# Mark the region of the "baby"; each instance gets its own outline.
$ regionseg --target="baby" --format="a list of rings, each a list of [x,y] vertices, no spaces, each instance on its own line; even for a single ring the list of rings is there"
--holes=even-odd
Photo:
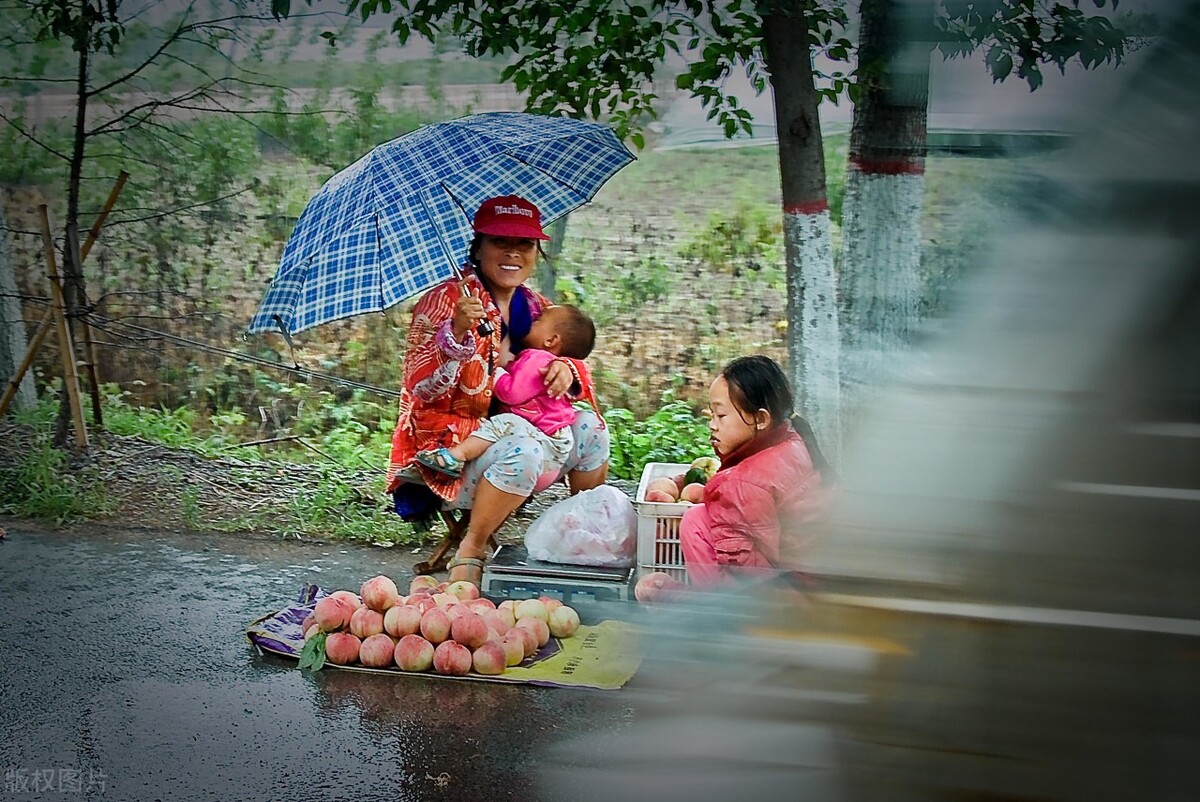
[[[488,419],[469,437],[457,445],[421,451],[416,454],[417,461],[430,469],[453,476],[460,475],[466,463],[478,458],[494,443],[513,434],[535,433],[543,445],[545,457],[542,474],[560,470],[570,454],[573,444],[571,425],[576,412],[568,397],[551,398],[545,391],[544,370],[553,360],[563,357],[583,360],[591,353],[595,339],[595,325],[579,307],[568,305],[548,306],[533,323],[516,358],[507,368],[497,368],[493,390],[504,411]]]

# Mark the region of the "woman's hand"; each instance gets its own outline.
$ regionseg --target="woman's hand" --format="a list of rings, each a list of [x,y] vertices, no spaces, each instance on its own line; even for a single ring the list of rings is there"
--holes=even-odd
[[[546,391],[551,398],[557,398],[566,394],[575,381],[574,373],[565,361],[557,359],[548,364],[542,371],[544,376]]]
[[[466,334],[481,320],[486,317],[483,302],[477,295],[469,294],[460,296],[455,305],[455,312],[452,321],[452,332],[455,339],[461,342]]]

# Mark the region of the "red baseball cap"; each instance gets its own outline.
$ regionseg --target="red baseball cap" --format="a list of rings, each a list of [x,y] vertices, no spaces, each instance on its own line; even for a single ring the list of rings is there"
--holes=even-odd
[[[518,196],[508,195],[488,199],[483,202],[474,216],[473,227],[475,232],[486,235],[544,240],[551,239],[542,229],[540,212],[534,204]]]

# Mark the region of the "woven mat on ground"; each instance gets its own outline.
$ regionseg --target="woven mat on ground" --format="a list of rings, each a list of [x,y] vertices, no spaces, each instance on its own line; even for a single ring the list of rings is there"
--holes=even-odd
[[[566,639],[551,638],[545,646],[516,666],[508,667],[502,675],[486,676],[472,673],[461,677],[447,677],[430,672],[418,673],[404,672],[397,668],[379,669],[356,666],[337,666],[326,662],[326,668],[393,675],[398,678],[427,677],[446,679],[615,690],[625,685],[635,674],[642,660],[641,647],[633,626],[620,621],[606,620],[593,625],[581,625],[575,635]],[[245,631],[248,639],[261,650],[298,660],[304,643],[301,625],[316,603],[327,591],[311,584],[302,590],[296,603],[252,622]]]

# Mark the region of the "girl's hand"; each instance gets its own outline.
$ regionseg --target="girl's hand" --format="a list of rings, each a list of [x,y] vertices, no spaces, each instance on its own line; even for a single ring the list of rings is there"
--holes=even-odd
[[[574,374],[568,365],[561,359],[556,359],[548,364],[542,371],[544,376],[546,391],[551,398],[558,398],[566,394],[575,381]]]
[[[452,328],[455,339],[461,342],[465,336],[478,322],[486,317],[483,302],[477,295],[462,295],[455,304],[455,312],[452,321]]]

